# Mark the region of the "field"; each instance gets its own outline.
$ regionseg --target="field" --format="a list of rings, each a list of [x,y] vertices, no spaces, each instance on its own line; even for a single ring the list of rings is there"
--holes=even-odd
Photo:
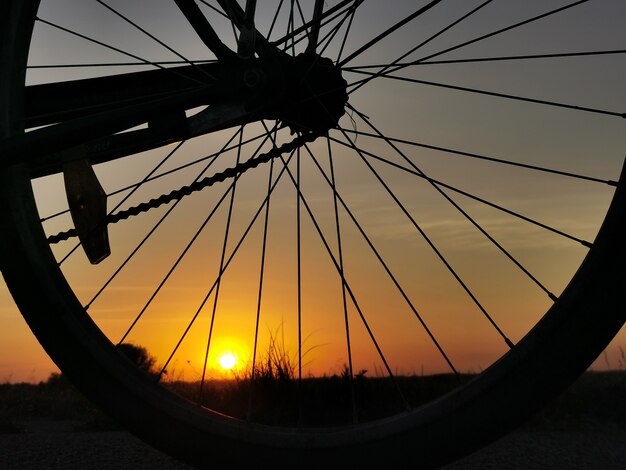
[[[155,451],[128,434],[117,424],[102,414],[60,376],[53,376],[46,382],[38,384],[0,384],[0,468],[73,468],[88,460],[91,468],[105,469],[120,468],[188,468]],[[478,453],[450,466],[451,469],[498,468],[504,466],[521,468],[626,468],[626,371],[588,372],[554,402],[514,433]],[[433,380],[422,396],[411,398],[419,401],[439,387],[448,387],[449,383],[441,378]],[[228,395],[236,385],[221,383],[222,393]],[[221,407],[233,406],[223,395],[214,394],[219,397]],[[340,386],[341,377],[329,378],[331,387]],[[371,385],[376,390],[386,389],[381,384]]]

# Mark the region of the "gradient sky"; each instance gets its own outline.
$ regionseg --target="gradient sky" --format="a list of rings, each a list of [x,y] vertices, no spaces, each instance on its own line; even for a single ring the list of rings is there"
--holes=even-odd
[[[389,136],[604,178],[617,178],[626,150],[623,118],[478,95],[386,78],[367,85],[350,97],[350,103]],[[364,164],[345,145],[333,144],[336,176],[342,193],[371,235],[460,371],[479,371],[507,349],[434,254],[416,235],[415,227],[399,210],[390,210],[388,197]],[[516,342],[549,308],[549,300],[424,181],[374,160],[371,165],[393,184],[400,200],[463,277]],[[591,241],[613,192],[610,188],[473,160],[404,144],[397,145],[425,174]],[[618,112],[626,107],[624,54],[603,56],[414,66],[395,73],[399,76]],[[395,370],[409,372],[442,372],[447,366],[398,294],[344,212],[345,273],[361,296],[363,310],[383,313],[370,319]],[[582,52],[625,49],[626,4],[620,0],[596,0],[571,9],[563,14],[436,57],[443,60],[534,54]],[[118,341],[129,324],[130,313],[139,309],[178,253],[165,248],[183,245],[227,186],[218,186],[216,191],[190,196],[159,231],[158,240],[146,246],[137,262],[130,264],[89,311],[112,341]],[[303,330],[306,371],[319,374],[339,372],[346,361],[340,282],[303,208]],[[218,271],[223,229],[207,229],[151,309],[129,338],[148,347],[162,364],[204,295],[206,283]],[[293,354],[295,330],[295,192],[286,176],[272,194],[272,225],[270,229],[260,342],[285,334],[287,349]],[[460,196],[453,198],[530,270],[558,295],[584,256],[581,246]],[[258,222],[220,286],[220,311],[211,348],[211,362],[221,351],[232,350],[246,360],[252,352],[262,229]],[[40,17],[152,61],[175,60],[175,56],[94,1],[42,0]],[[0,381],[34,381],[45,379],[55,368],[26,327],[3,283],[0,287]],[[497,0],[404,60],[418,59],[571,2]],[[158,209],[140,219],[142,224],[120,224],[110,229],[113,256],[94,269],[78,252],[62,268],[85,304],[165,209]],[[158,0],[147,10],[144,2],[108,2],[189,59],[212,58],[170,1]],[[449,0],[352,61],[349,65],[377,65],[383,57],[395,58],[483,2]],[[30,56],[30,64],[94,63],[136,60],[38,22]],[[399,1],[366,1],[354,20],[343,57],[425,2]],[[302,191],[326,234],[333,234],[334,214],[328,186],[303,150]],[[230,248],[266,194],[268,166],[245,175],[238,188]],[[101,165],[95,169],[108,193],[137,181],[175,146],[142,154],[123,166]],[[185,378],[195,378],[201,370],[210,315],[203,311],[169,368]],[[188,142],[160,172],[216,152],[237,132],[230,130]],[[356,369],[380,370],[381,365],[354,308],[350,309]],[[42,217],[66,208],[61,178],[52,177],[34,184]],[[190,182],[198,171],[195,165],[136,193],[126,207]],[[593,367],[620,367],[626,332],[621,332]],[[399,164],[401,157],[380,141],[360,134],[356,145]],[[68,69],[29,70],[29,84],[66,80]],[[346,130],[373,131],[355,113],[339,122]],[[311,144],[312,151],[328,171],[326,141]],[[66,215],[46,224],[49,233],[66,229],[71,222]],[[215,168],[231,167],[238,155],[233,150],[221,156]],[[215,26],[232,43],[234,38],[226,23],[211,16]],[[73,78],[97,75],[99,68],[70,69]],[[272,38],[285,34],[286,9],[281,14]],[[244,140],[263,133],[258,123],[244,129]],[[323,55],[336,57],[342,42],[335,38]],[[267,32],[272,14],[259,17],[258,30]],[[242,158],[249,158],[257,144],[243,146]],[[72,247],[67,243],[54,249],[61,256]],[[364,76],[345,72],[349,84]],[[222,206],[215,218],[226,221],[226,210]],[[302,2],[306,17],[313,2]],[[109,199],[110,209],[121,197]],[[330,135],[347,142],[339,132]],[[281,141],[291,140],[285,131]],[[393,319],[391,327],[381,320]]]

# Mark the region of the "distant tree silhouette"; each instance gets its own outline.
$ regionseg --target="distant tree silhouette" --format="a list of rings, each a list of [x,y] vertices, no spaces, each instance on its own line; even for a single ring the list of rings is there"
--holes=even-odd
[[[70,383],[65,376],[60,372],[53,372],[49,375],[48,380],[40,382],[40,385],[45,385],[54,387],[61,386],[66,386]]]
[[[118,350],[139,368],[150,374],[155,374],[155,368],[156,358],[150,354],[146,348],[142,346],[131,343],[123,343],[118,346]]]

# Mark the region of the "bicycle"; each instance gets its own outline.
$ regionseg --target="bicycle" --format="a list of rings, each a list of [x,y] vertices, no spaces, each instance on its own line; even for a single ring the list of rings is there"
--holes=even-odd
[[[369,468],[385,465],[433,467],[454,460],[506,433],[554,397],[587,368],[624,324],[624,196],[622,163],[624,138],[623,78],[624,4],[617,1],[527,2],[396,2],[393,9],[362,0],[301,2],[163,1],[144,4],[96,0],[86,3],[29,1],[2,3],[1,135],[2,273],[25,319],[50,356],[85,395],[147,442],[193,465],[226,468],[253,464],[316,467],[333,461]],[[216,348],[236,335],[245,364],[238,377],[245,389],[238,412],[204,406],[215,393]],[[156,374],[140,370],[117,349],[126,342],[140,342],[159,359]],[[261,415],[257,405],[263,386],[289,410]],[[373,410],[363,400],[375,382],[387,399]],[[186,364],[196,365],[190,394],[180,389]],[[329,399],[318,385],[325,375],[329,390],[341,383],[340,398]],[[277,364],[262,352],[276,353],[287,373],[276,389]],[[333,402],[342,403],[343,411],[324,414]],[[432,380],[444,382],[435,392],[425,390]],[[464,351],[472,343],[476,359]]]

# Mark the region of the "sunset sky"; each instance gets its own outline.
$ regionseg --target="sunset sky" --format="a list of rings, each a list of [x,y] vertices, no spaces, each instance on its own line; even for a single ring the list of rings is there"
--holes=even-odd
[[[348,360],[341,279],[334,264],[341,251],[345,277],[359,303],[346,301],[354,369],[383,374],[383,365],[367,330],[370,326],[394,373],[430,373],[450,371],[429,330],[459,371],[479,372],[508,349],[489,317],[516,343],[549,308],[551,301],[542,288],[526,276],[421,174],[445,184],[445,193],[557,297],[586,254],[586,247],[463,195],[462,190],[586,241],[593,241],[614,190],[610,186],[461,156],[460,153],[486,156],[610,180],[617,179],[626,154],[625,120],[616,115],[626,109],[626,61],[622,53],[535,59],[416,64],[370,82],[349,96],[351,110],[340,120],[340,128],[293,154],[286,172],[280,158],[242,174],[233,193],[230,180],[185,198],[102,294],[97,293],[172,204],[110,227],[112,256],[94,268],[79,250],[62,263],[62,270],[92,318],[114,343],[123,339],[144,345],[175,376],[193,380],[201,376],[214,303],[216,307],[207,367],[219,375],[219,357],[227,352],[237,356],[241,368],[252,360],[257,311],[259,315],[258,354],[262,355],[271,340],[280,341],[290,355],[297,355],[298,302],[300,298],[303,373],[326,374],[340,372]],[[400,61],[447,61],[493,57],[625,50],[626,3],[620,0],[592,0],[545,19],[460,48],[455,46],[573,2],[496,0]],[[179,60],[175,55],[94,0],[43,0],[35,30],[29,63],[33,65],[138,62],[138,56],[152,62]],[[109,210],[121,202],[121,210],[215,173],[273,148],[262,124],[254,123],[148,152],[94,169],[108,194],[140,181],[171,152],[156,174],[199,161],[144,186],[125,201],[123,192],[109,197]],[[350,86],[380,69],[367,67],[391,62],[484,2],[446,0],[346,64],[343,76]],[[0,285],[0,382],[39,381],[56,369],[23,322],[4,283]],[[171,1],[155,0],[147,10],[144,2],[106,1],[189,60],[213,59]],[[344,46],[345,23],[322,55],[344,58],[426,2],[366,0],[356,13]],[[27,81],[34,84],[148,69],[144,66],[29,69]],[[42,218],[67,209],[62,179],[57,175],[33,182]],[[623,330],[593,366],[597,368],[621,367],[626,334]],[[440,87],[436,83],[600,110],[583,111]],[[241,238],[241,246],[219,282],[219,299],[211,288],[219,273],[231,198],[233,202],[225,253],[226,260]],[[153,300],[145,304],[196,231],[199,236]],[[278,2],[263,2],[269,8],[257,19],[257,29],[267,35]],[[49,235],[72,227],[68,213],[43,224]],[[233,48],[234,36],[228,25],[202,6],[216,28]],[[270,39],[275,40],[287,32],[289,9],[283,6]],[[264,259],[261,249],[268,184],[273,185]],[[341,230],[339,244],[330,178],[336,178]],[[445,258],[481,304],[474,303],[437,254]],[[56,245],[53,252],[61,260],[76,244],[73,240]],[[368,244],[371,239],[396,277],[391,279]],[[50,24],[84,34],[112,47],[91,43]],[[300,157],[302,202],[293,187]],[[277,133],[278,146],[294,138],[284,129]],[[126,338],[124,333],[145,305],[145,313]],[[174,354],[169,357],[195,313],[197,317]],[[264,263],[262,299],[258,308],[261,259]],[[313,2],[301,2],[304,16],[309,18]],[[215,207],[215,215],[203,229],[203,221]],[[226,146],[209,170],[204,167]],[[246,142],[239,153],[233,146],[239,141]],[[297,205],[302,223],[297,231]],[[375,137],[379,131],[392,140]],[[300,53],[306,42],[293,47]],[[295,28],[303,23],[297,13]],[[381,180],[392,188],[392,198]],[[302,279],[298,295],[298,269]]]

